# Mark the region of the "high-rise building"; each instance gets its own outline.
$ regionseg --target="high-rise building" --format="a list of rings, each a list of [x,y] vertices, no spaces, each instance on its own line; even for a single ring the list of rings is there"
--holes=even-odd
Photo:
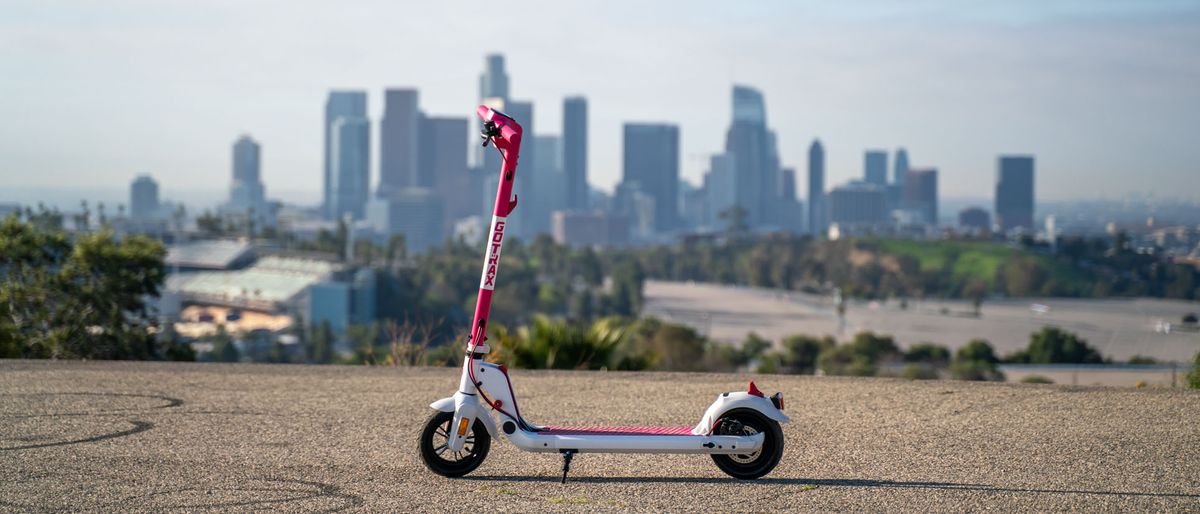
[[[130,185],[130,217],[136,221],[142,221],[154,219],[157,215],[160,207],[159,192],[159,187],[156,181],[149,175],[139,175]]]
[[[506,109],[509,98],[509,78],[505,68],[505,60],[503,54],[490,54],[485,57],[484,69],[479,78],[479,99],[480,103],[509,114]],[[478,166],[490,171],[498,170],[501,160],[495,150],[490,147],[486,148],[475,146],[474,163]],[[481,127],[481,120],[473,116],[472,132],[477,134]],[[524,129],[524,120],[517,120],[521,124]],[[532,134],[527,128],[523,133]],[[490,220],[490,209],[486,217]]]
[[[574,209],[567,201],[567,178],[564,172],[562,137],[537,135],[533,137],[531,151],[534,155],[533,163],[537,167],[532,169],[525,175],[533,194],[528,200],[527,208],[531,208],[531,227],[535,233],[550,233],[551,225],[551,215],[554,211]]]
[[[335,121],[340,117],[365,118],[367,114],[366,109],[367,97],[365,91],[330,91],[325,106],[323,133],[324,154],[323,179],[323,209],[328,220],[336,217],[333,213],[332,207],[334,203],[333,196],[333,158],[331,151],[333,136],[332,128]]]
[[[679,130],[676,125],[647,123],[625,123],[624,128],[623,167],[623,183],[636,185],[637,189],[654,199],[654,229],[658,232],[668,231],[677,227],[679,166]]]
[[[895,153],[893,173],[893,183],[901,185],[904,184],[905,176],[909,169],[909,164],[907,152],[905,148],[898,148]]]
[[[748,224],[753,227],[771,224],[772,207],[776,196],[777,178],[779,167],[774,135],[767,127],[765,104],[762,93],[751,87],[735,85],[732,92],[732,122],[726,136],[726,153],[734,158],[737,177],[737,205],[746,211]]]
[[[737,180],[734,158],[727,154],[718,154],[711,156],[709,170],[704,177],[704,188],[706,195],[706,211],[703,222],[712,228],[722,227],[721,213],[737,205]]]
[[[602,211],[585,212],[576,210],[561,210],[553,212],[552,219],[552,235],[556,243],[573,246],[598,246],[602,247],[619,246],[627,244],[630,237],[630,221],[628,217]]]
[[[537,203],[534,197],[533,173],[538,167],[536,153],[533,148],[534,134],[536,134],[534,120],[534,104],[530,101],[519,101],[510,99],[505,104],[504,112],[521,125],[524,136],[522,150],[519,158],[518,177],[514,185],[514,192],[521,202]],[[513,230],[513,235],[529,241],[539,232],[549,232],[549,212],[540,211],[536,209],[518,208],[510,218],[509,228]],[[499,170],[501,160],[496,152],[490,151],[496,156],[493,170]],[[547,217],[544,221],[538,217],[543,214]]]
[[[379,164],[380,174],[377,194],[383,195],[407,187],[432,187],[428,174],[421,175],[422,170],[418,167],[419,155],[419,134],[422,116],[419,106],[419,95],[416,89],[387,89],[385,93],[384,113],[380,121],[379,154]]]
[[[888,157],[886,151],[878,150],[869,150],[864,153],[864,182],[881,186],[887,186],[887,165]]]
[[[938,221],[938,204],[937,193],[938,171],[933,168],[923,168],[921,169],[911,169],[907,172],[903,188],[903,204],[905,208],[916,214],[916,220],[923,224],[936,226]]]
[[[406,188],[390,193],[386,196],[372,199],[367,210],[369,223],[376,232],[385,236],[404,235],[406,248],[415,252],[421,252],[442,242],[444,235],[444,210],[446,202],[432,190],[427,188]]]
[[[1034,193],[1035,177],[1034,156],[1000,156],[998,160],[998,172],[995,199],[996,222],[1001,232],[1006,232],[1019,228],[1030,231],[1034,228]]]
[[[779,172],[778,189],[773,217],[777,226],[782,229],[792,232],[800,232],[804,229],[802,206],[796,197],[795,168],[781,168]]]
[[[828,224],[828,209],[825,191],[824,179],[825,171],[825,160],[823,147],[819,139],[813,141],[808,151],[808,200],[809,204],[808,219],[809,234],[815,237],[824,234]]]
[[[834,188],[829,194],[831,221],[840,225],[874,225],[887,221],[886,204],[886,192],[884,188],[876,184],[861,182],[853,182],[848,184]]]
[[[443,117],[423,117],[420,122],[419,141],[420,147],[418,165],[418,187],[429,189],[444,202],[443,219],[437,220],[441,224],[440,233],[449,233],[455,222],[462,218],[478,214],[476,203],[478,189],[473,187],[467,160],[467,147],[463,144],[470,124],[467,118]]]
[[[233,144],[232,161],[232,179],[230,190],[229,208],[235,213],[240,215],[250,212],[256,213],[256,217],[265,214],[265,189],[261,181],[261,146],[248,135],[243,135]]]
[[[588,210],[587,158],[588,154],[588,118],[587,101],[583,96],[565,98],[563,108],[563,149],[563,168],[566,178],[566,204],[569,209]]]
[[[330,145],[331,171],[330,195],[332,203],[329,214],[332,219],[339,219],[348,214],[355,220],[364,218],[368,195],[370,135],[370,124],[366,117],[341,116],[335,119],[330,128],[331,138]]]
[[[509,79],[505,69],[505,60],[503,54],[490,54],[485,57],[485,68],[484,72],[480,77],[480,99],[497,98],[508,100],[509,96]]]

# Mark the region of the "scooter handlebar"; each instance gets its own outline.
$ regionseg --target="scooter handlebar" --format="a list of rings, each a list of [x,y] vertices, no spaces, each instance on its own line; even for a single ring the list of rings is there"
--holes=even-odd
[[[488,107],[484,105],[478,105],[476,113],[485,123],[490,122],[494,124],[497,130],[496,135],[498,139],[502,140],[510,145],[519,145],[520,138],[523,130],[519,123],[505,114],[497,110]]]

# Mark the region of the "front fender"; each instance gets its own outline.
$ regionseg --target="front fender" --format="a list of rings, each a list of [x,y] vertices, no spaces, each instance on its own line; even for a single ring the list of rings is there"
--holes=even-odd
[[[447,397],[433,402],[429,405],[433,410],[444,412],[455,412],[455,397]],[[491,415],[481,408],[478,410],[483,413],[476,417],[484,423],[489,435],[493,438],[498,437],[499,433]]]
[[[771,401],[763,397],[749,394],[745,392],[730,392],[719,395],[715,402],[708,408],[700,421],[691,432],[696,435],[706,435],[711,433],[716,422],[724,413],[734,409],[745,408],[756,410],[769,418],[781,423],[789,422],[790,418],[782,413]]]

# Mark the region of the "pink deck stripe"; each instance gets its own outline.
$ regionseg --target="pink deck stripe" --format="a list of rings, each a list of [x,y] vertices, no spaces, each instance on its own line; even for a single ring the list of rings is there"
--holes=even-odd
[[[541,433],[548,435],[660,435],[683,436],[692,436],[692,427],[664,426],[547,426]]]

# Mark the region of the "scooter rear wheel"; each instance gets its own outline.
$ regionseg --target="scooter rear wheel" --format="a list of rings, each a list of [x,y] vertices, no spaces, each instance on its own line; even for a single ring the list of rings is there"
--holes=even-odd
[[[784,446],[783,434],[779,423],[752,409],[734,409],[724,414],[721,419],[733,423],[721,422],[714,434],[719,435],[753,435],[759,433],[765,434],[762,446],[758,451],[750,454],[716,454],[710,455],[718,468],[734,478],[749,480],[760,478],[774,469],[782,457]],[[726,427],[739,425],[743,428],[738,434]]]
[[[484,424],[478,418],[474,421],[472,429],[466,434],[466,441],[462,450],[455,452],[447,447],[449,431],[454,416],[453,412],[439,412],[429,417],[421,433],[419,443],[422,459],[427,468],[440,475],[452,478],[464,476],[482,464],[490,449],[490,436]]]

